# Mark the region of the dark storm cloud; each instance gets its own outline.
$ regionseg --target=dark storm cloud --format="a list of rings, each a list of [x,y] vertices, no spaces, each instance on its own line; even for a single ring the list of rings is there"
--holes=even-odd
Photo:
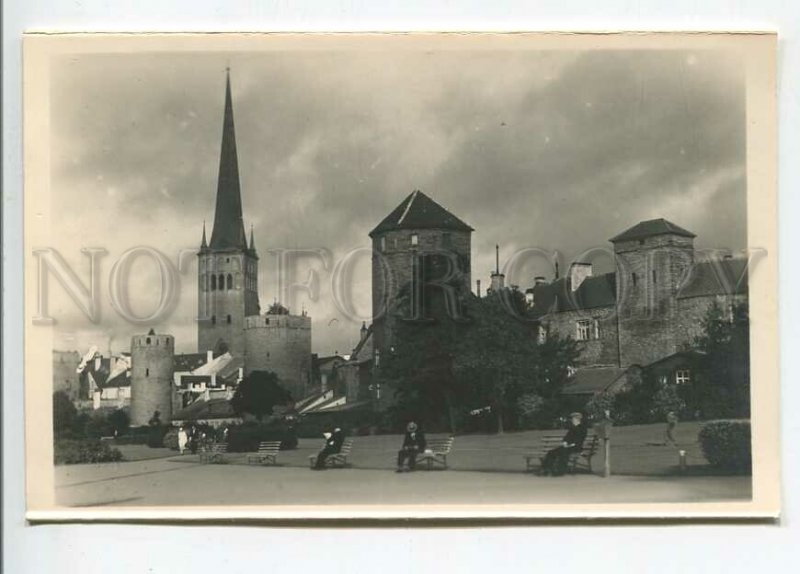
[[[274,298],[273,260],[265,252],[272,247],[324,247],[338,257],[355,247],[368,245],[367,233],[413,189],[420,188],[476,228],[473,244],[473,271],[476,279],[493,267],[494,243],[500,243],[505,257],[515,249],[532,246],[561,250],[567,260],[645,218],[664,217],[698,233],[698,245],[743,249],[746,235],[744,86],[738,61],[720,52],[414,52],[108,55],[74,57],[53,68],[53,208],[64,216],[56,233],[67,258],[80,263],[79,248],[87,244],[108,246],[112,259],[130,246],[147,243],[174,257],[178,249],[198,246],[202,221],[212,221],[221,130],[225,65],[231,64],[237,141],[246,224],[253,224],[261,259],[262,307]],[[315,351],[348,350],[357,339],[357,325],[338,315],[324,281],[320,301],[306,303],[314,322]],[[193,346],[194,280],[190,272],[182,277],[182,300],[162,329],[172,329],[187,350]],[[362,312],[369,307],[369,278],[365,265],[354,278]],[[156,276],[145,267],[131,281],[142,283],[143,308],[152,307],[145,284]],[[111,330],[129,334],[131,325],[116,324]]]

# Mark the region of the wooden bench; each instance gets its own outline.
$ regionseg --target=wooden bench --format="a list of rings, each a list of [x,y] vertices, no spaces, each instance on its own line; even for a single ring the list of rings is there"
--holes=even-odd
[[[451,436],[446,438],[436,438],[428,439],[425,451],[417,455],[415,469],[425,463],[427,470],[433,470],[435,464],[444,469],[448,469],[447,456],[450,452],[455,438]]]
[[[599,438],[596,433],[591,432],[587,434],[581,450],[575,452],[570,455],[567,466],[567,471],[574,474],[579,468],[592,473],[592,459],[598,449]],[[537,448],[524,456],[526,463],[526,473],[541,468],[545,456],[547,452],[562,445],[563,439],[565,432],[560,434],[548,434],[543,436]]]
[[[331,454],[325,459],[325,466],[333,468],[343,468],[348,466],[347,458],[352,450],[354,439],[350,438],[346,438],[343,443],[339,453]],[[309,455],[310,468],[314,468],[318,455]]]
[[[276,465],[281,445],[281,441],[267,441],[265,442],[260,442],[257,452],[247,455],[247,463],[256,462],[260,464],[268,464]]]
[[[201,463],[220,463],[224,461],[224,456],[227,451],[227,443],[212,443],[208,449],[200,452],[199,454]]]

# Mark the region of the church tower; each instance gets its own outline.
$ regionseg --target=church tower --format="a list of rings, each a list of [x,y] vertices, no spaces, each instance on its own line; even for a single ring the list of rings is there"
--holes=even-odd
[[[252,228],[248,245],[244,227],[229,71],[227,71],[223,127],[215,215],[210,241],[206,240],[206,231],[204,223],[200,250],[198,254],[198,352],[213,350],[217,352],[229,351],[235,356],[243,356],[245,351],[245,317],[259,314],[257,275],[258,271],[258,258],[255,248]]]

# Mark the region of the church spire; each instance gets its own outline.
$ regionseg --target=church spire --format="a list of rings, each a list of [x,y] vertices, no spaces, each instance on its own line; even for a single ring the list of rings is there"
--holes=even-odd
[[[231,92],[229,68],[227,69],[224,117],[215,215],[209,247],[213,249],[247,249],[243,220],[241,197]]]
[[[206,236],[206,230],[205,219],[203,222],[203,227],[201,245],[201,250],[205,250],[209,248],[208,247]]]
[[[252,255],[256,257],[256,250],[254,240],[254,235],[253,226],[251,223],[250,234],[249,245],[249,249]]]

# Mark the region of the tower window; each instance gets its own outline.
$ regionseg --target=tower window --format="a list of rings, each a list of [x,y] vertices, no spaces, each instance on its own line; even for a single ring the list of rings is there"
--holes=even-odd
[[[211,291],[215,291],[217,286],[216,283],[216,275],[211,275],[210,279],[210,283]]]
[[[653,270],[652,273],[652,278],[653,284],[656,284],[657,282],[657,277],[656,270]]]
[[[214,315],[212,315],[211,319],[212,325],[216,324],[216,316]]]
[[[226,259],[226,263],[230,263],[230,259],[228,256]]]
[[[226,318],[226,321],[229,325],[231,322],[231,316],[229,313]]]
[[[149,377],[149,368],[146,368],[145,371],[145,376],[148,377]]]
[[[268,318],[265,319],[265,324],[268,325],[270,324],[270,319]]]
[[[227,289],[229,289],[229,290],[233,288],[233,283],[232,276],[233,275],[229,274],[227,276]]]
[[[225,288],[225,278],[223,274],[220,274],[218,277],[218,281],[219,289],[222,290]]]
[[[418,234],[412,234],[410,237],[410,241],[412,246],[417,246],[418,244]]]
[[[634,287],[637,285],[637,277],[636,273],[632,273],[631,277],[632,279],[632,283]]]
[[[386,250],[386,238],[384,237],[383,236],[380,240],[380,250],[383,252],[387,251]]]
[[[151,344],[151,340],[150,337],[147,337],[146,340],[146,344],[149,345]]]

